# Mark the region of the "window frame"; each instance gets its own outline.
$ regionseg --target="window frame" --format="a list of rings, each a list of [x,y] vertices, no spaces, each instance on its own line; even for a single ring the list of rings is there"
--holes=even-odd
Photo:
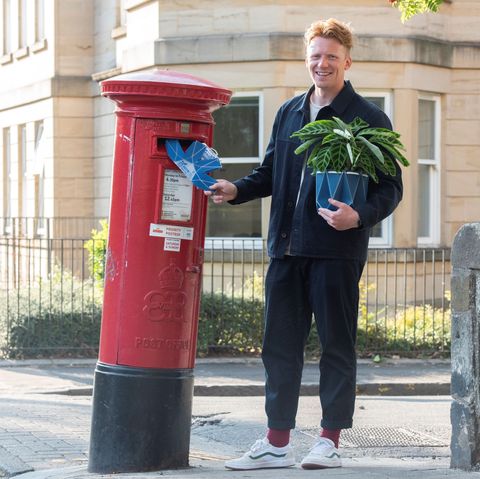
[[[10,234],[12,231],[12,189],[14,178],[13,180],[11,134],[11,127],[4,127],[2,130],[2,146],[3,168],[3,214],[4,220],[2,225],[3,227],[3,234]]]
[[[116,15],[115,26],[112,31],[111,34],[112,39],[116,40],[126,36],[127,32],[127,9],[126,0],[116,0],[116,4],[115,7],[116,11]]]
[[[18,0],[18,50],[21,50],[27,48],[28,40],[28,25],[27,20],[28,22],[27,15],[28,15],[27,0]]]
[[[237,98],[253,97],[257,97],[258,99],[259,128],[258,129],[258,151],[259,153],[257,157],[221,157],[221,162],[227,164],[238,163],[236,164],[249,163],[256,163],[260,164],[263,158],[263,126],[264,104],[263,93],[260,91],[244,91],[240,92],[236,92],[232,95],[232,99]]]
[[[392,247],[393,237],[393,219],[392,215],[390,215],[381,222],[381,236],[371,237],[369,239],[369,248],[387,248]],[[394,107],[393,102],[393,92],[384,90],[368,91],[370,90],[362,90],[358,93],[366,98],[384,98],[384,112],[389,118],[393,126]]]
[[[1,12],[2,18],[1,24],[2,30],[2,36],[1,55],[5,57],[6,56],[11,55],[13,47],[12,44],[12,30],[10,21],[12,16],[12,0],[2,0],[1,5]]]
[[[28,196],[27,185],[28,185],[27,158],[27,124],[20,124],[18,127],[17,139],[18,137],[18,207],[19,217],[26,217]]]
[[[257,90],[253,91],[238,91],[233,93],[232,99],[237,98],[254,97],[258,98],[258,157],[220,157],[222,164],[241,164],[256,163],[260,165],[263,159],[264,153],[264,97],[262,91]],[[262,237],[257,238],[247,237],[237,237],[207,236],[205,240],[205,249],[219,250],[220,249],[241,249],[245,248],[245,244],[248,244],[249,249],[262,249],[264,238],[262,233]],[[263,208],[263,203],[262,201],[261,213]]]
[[[45,0],[35,0],[35,43],[42,42],[45,38]]]
[[[431,207],[429,211],[429,236],[417,236],[417,246],[437,246],[440,242],[440,207],[437,208],[433,205],[440,205],[441,199],[441,99],[440,95],[424,93],[423,92],[418,94],[417,106],[419,109],[420,101],[432,101],[434,104],[434,139],[433,143],[434,151],[434,157],[430,159],[419,158],[418,146],[417,149],[417,181],[419,177],[418,168],[419,165],[425,165],[430,166],[429,182],[430,190],[429,200]],[[417,126],[417,132],[419,129],[417,124]],[[419,140],[416,144],[419,145]]]
[[[44,120],[38,120],[34,122],[34,155],[33,159],[34,181],[34,217],[36,218],[35,231],[36,236],[45,236],[47,232],[45,216],[45,167],[42,146],[45,139],[45,127]]]

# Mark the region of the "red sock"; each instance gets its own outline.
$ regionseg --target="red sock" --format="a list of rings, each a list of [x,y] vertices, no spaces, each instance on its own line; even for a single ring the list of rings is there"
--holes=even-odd
[[[329,439],[332,440],[336,448],[340,447],[339,446],[339,439],[341,431],[341,429],[328,429],[322,428],[320,435],[320,437],[324,437]]]
[[[275,447],[282,447],[286,446],[289,442],[290,436],[290,429],[285,430],[281,430],[268,428],[267,437],[271,445]]]

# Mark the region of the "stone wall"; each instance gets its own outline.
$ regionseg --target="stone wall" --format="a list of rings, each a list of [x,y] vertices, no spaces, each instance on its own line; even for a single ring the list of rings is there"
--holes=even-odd
[[[451,467],[467,470],[480,469],[480,432],[479,428],[480,416],[480,339],[479,330],[480,310],[480,223],[471,223],[463,226],[455,237],[452,248],[452,367],[451,390],[453,399],[451,409],[452,436],[451,443]]]

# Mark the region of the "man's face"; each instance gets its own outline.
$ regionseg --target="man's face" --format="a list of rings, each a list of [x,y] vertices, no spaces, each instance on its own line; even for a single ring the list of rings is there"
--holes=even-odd
[[[332,38],[314,37],[311,41],[307,48],[306,55],[306,65],[312,79],[316,87],[329,94],[336,94],[343,88],[345,72],[351,65],[351,58],[345,47],[336,40]]]

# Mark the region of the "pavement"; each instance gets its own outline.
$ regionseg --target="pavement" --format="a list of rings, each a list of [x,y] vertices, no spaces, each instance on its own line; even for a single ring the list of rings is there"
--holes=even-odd
[[[223,465],[225,459],[237,456],[250,444],[264,433],[263,392],[264,373],[261,361],[255,358],[197,359],[196,367],[189,469],[104,475],[87,473],[91,401],[95,360],[0,360],[0,477],[16,477],[20,479],[149,478],[155,477],[196,478],[269,478],[310,476],[384,478],[480,478],[480,473],[449,469],[449,451],[450,363],[446,360],[385,360],[379,363],[368,360],[359,360],[357,377],[358,393],[355,417],[357,427],[342,432],[343,468],[306,472],[297,466],[288,469],[234,472],[226,470]],[[317,430],[318,398],[318,364],[307,361],[304,370],[297,428],[291,436],[299,455],[305,453],[311,445]]]

